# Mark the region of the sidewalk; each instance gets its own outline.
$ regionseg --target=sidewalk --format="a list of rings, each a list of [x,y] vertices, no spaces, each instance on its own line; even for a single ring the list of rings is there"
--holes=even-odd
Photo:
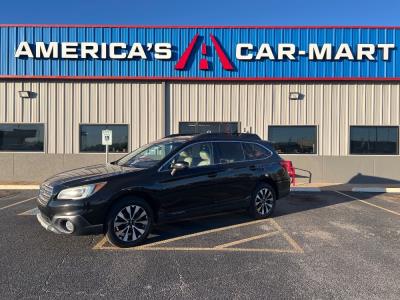
[[[318,192],[326,190],[335,191],[345,191],[360,192],[383,193],[400,193],[400,184],[354,184],[332,183],[301,183],[291,187],[291,191],[300,192],[300,191],[305,192]]]

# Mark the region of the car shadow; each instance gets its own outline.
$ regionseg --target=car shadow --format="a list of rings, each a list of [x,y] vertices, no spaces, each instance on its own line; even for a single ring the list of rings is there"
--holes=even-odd
[[[343,191],[350,184],[363,183],[367,182],[380,184],[383,182],[390,184],[399,184],[400,182],[395,180],[385,178],[363,175],[358,173],[346,183],[328,186],[325,186],[321,192],[293,192],[283,198],[278,200],[275,211],[272,217],[277,218],[282,216],[320,209],[326,207],[344,203],[349,203],[356,200],[334,191]],[[151,235],[148,239],[145,244],[149,244],[165,240],[172,239],[202,232],[242,224],[249,223],[255,220],[244,210],[242,211],[233,211],[207,216],[190,218],[176,222],[159,225],[154,228]],[[382,193],[357,193],[357,198],[365,200],[376,196]],[[354,192],[343,192],[351,196]]]
[[[154,226],[151,234],[146,241],[145,244],[149,244],[161,241],[190,235],[222,228],[248,223],[255,220],[244,210],[235,210],[208,215],[189,218],[174,222],[166,223]]]

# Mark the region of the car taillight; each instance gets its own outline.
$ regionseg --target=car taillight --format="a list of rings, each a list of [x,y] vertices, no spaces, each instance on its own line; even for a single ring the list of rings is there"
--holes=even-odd
[[[287,160],[284,160],[280,161],[281,166],[287,171],[291,179],[291,182],[294,186],[295,184],[295,180],[296,176],[295,169],[293,166],[292,162]]]

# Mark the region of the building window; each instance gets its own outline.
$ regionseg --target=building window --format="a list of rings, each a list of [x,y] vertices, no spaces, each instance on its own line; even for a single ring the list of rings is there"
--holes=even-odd
[[[382,126],[350,126],[350,154],[363,154],[386,155],[395,155],[399,153],[399,136],[398,127]]]
[[[38,152],[44,152],[44,124],[0,124],[0,151],[15,151]]]
[[[189,134],[212,133],[221,133],[219,132],[228,133],[238,133],[239,129],[239,124],[236,122],[179,122],[179,134]]]
[[[287,154],[313,154],[317,153],[316,149],[317,141],[317,130],[316,126],[269,126],[269,139],[273,144],[275,148],[278,153]]]
[[[109,152],[118,153],[124,153],[128,152],[128,125],[80,125],[80,152],[105,152],[105,146],[102,145],[102,130],[108,129],[112,131],[112,144],[109,148]]]

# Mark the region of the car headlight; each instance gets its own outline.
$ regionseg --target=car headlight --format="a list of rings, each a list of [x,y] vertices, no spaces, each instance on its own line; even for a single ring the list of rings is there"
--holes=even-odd
[[[76,187],[68,188],[63,190],[58,194],[57,199],[64,200],[77,200],[84,199],[92,195],[105,186],[106,182],[100,182],[102,183],[97,183],[80,186]]]

